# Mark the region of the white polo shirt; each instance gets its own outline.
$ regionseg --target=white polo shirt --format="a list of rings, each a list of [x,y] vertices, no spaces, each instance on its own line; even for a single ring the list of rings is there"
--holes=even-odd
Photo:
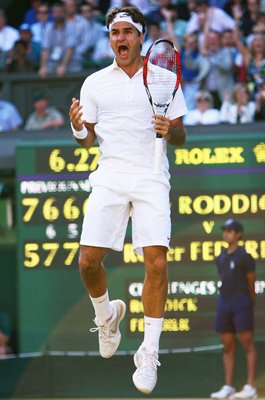
[[[153,112],[147,96],[143,82],[142,72],[142,68],[131,78],[120,68],[114,59],[113,64],[89,76],[85,81],[81,89],[80,103],[83,107],[83,118],[90,123],[96,123],[95,128],[95,132],[99,142],[101,156],[99,162],[100,168],[106,168],[128,173],[139,172],[152,172],[154,165],[154,150],[156,134],[151,123]],[[181,88],[179,88],[172,103],[169,108],[166,116],[171,120],[175,119],[187,113],[187,108]],[[165,149],[164,155],[162,161],[162,170],[168,177],[168,162]]]

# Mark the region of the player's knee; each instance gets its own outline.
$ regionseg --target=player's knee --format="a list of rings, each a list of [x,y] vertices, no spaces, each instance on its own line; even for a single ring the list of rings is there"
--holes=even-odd
[[[156,257],[150,262],[146,264],[146,271],[148,276],[153,279],[161,279],[166,273],[167,264],[165,258],[160,256],[161,257]]]
[[[96,254],[91,251],[82,251],[81,249],[79,257],[79,265],[80,271],[81,271],[92,274],[97,272],[100,269],[101,265],[102,258],[100,257]]]

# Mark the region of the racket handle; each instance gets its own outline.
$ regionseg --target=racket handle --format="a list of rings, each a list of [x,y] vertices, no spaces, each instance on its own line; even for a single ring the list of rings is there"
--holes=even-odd
[[[163,138],[157,137],[155,141],[155,146],[154,165],[154,171],[156,174],[160,174],[161,173],[161,169],[163,150],[164,145],[163,142]]]

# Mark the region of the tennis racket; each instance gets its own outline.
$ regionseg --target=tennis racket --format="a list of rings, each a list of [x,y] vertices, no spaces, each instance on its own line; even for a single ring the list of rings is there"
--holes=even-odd
[[[164,39],[159,39],[150,46],[144,59],[143,76],[144,85],[154,114],[159,114],[165,116],[169,107],[172,102],[180,84],[181,78],[181,70],[180,55],[179,53],[171,41]],[[154,169],[155,173],[161,173],[161,166],[164,142],[162,135],[157,134],[155,144]]]

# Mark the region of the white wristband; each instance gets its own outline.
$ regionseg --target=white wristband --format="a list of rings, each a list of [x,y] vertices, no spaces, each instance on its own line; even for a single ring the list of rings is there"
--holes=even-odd
[[[85,126],[82,127],[84,128],[80,131],[76,131],[73,126],[71,122],[71,127],[73,134],[77,139],[81,139],[81,140],[86,138],[88,134],[88,132]]]

